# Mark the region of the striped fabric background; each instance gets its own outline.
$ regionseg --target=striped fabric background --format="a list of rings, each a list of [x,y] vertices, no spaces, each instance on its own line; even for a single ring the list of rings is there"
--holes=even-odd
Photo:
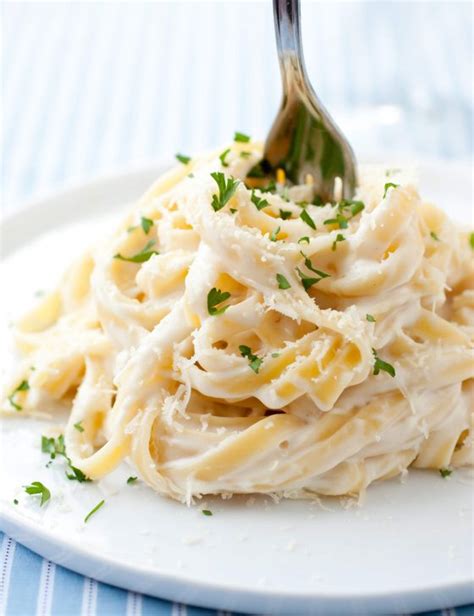
[[[2,208],[9,213],[25,200],[92,177],[172,155],[175,151],[194,152],[226,142],[237,129],[263,138],[278,107],[280,84],[274,48],[271,2],[179,2],[142,2],[2,3]],[[463,159],[471,158],[473,133],[472,90],[473,49],[472,2],[424,1],[303,2],[303,34],[308,70],[317,92],[350,138],[358,154]],[[203,615],[217,612],[173,604],[100,584],[49,563],[0,533],[0,614],[24,616],[114,615]],[[442,612],[465,616],[474,614],[474,605]]]

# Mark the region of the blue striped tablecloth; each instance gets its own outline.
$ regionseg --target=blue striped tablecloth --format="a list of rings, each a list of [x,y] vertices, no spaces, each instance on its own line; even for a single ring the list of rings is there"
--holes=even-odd
[[[152,161],[178,151],[193,152],[227,142],[235,129],[263,137],[279,103],[279,74],[275,56],[270,2],[178,2],[152,3],[3,3],[3,76],[2,208],[9,213],[25,200],[103,173]],[[309,72],[318,93],[347,133],[358,153],[384,153],[432,158],[465,159],[472,156],[472,2],[303,2],[303,34]],[[0,615],[105,615],[216,614],[211,611],[171,603],[111,587],[55,566],[0,533]],[[466,616],[474,614],[474,605],[442,612]]]

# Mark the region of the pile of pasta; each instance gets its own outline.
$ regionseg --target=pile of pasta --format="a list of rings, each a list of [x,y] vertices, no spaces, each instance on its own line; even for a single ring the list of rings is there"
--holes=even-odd
[[[16,326],[16,341],[23,359],[6,388],[2,411],[13,414],[47,412],[65,405],[70,411],[64,439],[71,462],[93,480],[105,476],[127,458],[140,477],[157,492],[187,502],[203,494],[263,493],[293,498],[362,493],[371,482],[393,477],[411,466],[445,470],[473,463],[473,345],[474,323],[473,255],[468,233],[459,229],[440,209],[420,199],[412,181],[396,170],[361,168],[355,200],[318,204],[311,176],[302,186],[289,186],[282,171],[271,187],[259,179],[244,180],[262,156],[260,144],[234,142],[227,150],[188,160],[161,177],[128,214],[114,233],[96,244],[68,269],[57,289],[44,297]]]

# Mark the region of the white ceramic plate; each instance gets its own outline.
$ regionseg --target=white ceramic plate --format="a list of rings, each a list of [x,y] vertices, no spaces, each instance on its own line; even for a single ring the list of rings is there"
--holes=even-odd
[[[111,476],[93,485],[67,481],[59,462],[46,469],[47,456],[40,451],[40,436],[52,421],[12,419],[0,420],[1,465],[0,470],[1,529],[43,556],[80,573],[125,588],[192,604],[242,611],[299,614],[355,614],[418,611],[473,602],[472,477],[468,471],[455,472],[448,480],[433,472],[410,472],[404,481],[394,480],[371,487],[363,507],[344,508],[339,501],[273,503],[270,498],[208,498],[191,509],[159,497],[142,484],[126,485],[126,478],[134,472],[124,465]],[[110,228],[110,214],[118,215],[122,204],[132,201],[149,185],[161,168],[157,168],[97,181],[27,207],[5,221],[1,232],[5,258],[2,265],[2,324],[20,313],[32,300],[33,290],[51,287],[67,261],[95,236]],[[430,164],[421,169],[422,190],[461,221],[469,219],[472,190],[470,167]],[[35,479],[47,484],[54,496],[42,510],[21,488]],[[83,519],[87,512],[104,497],[105,506],[85,525]],[[6,360],[11,352],[7,344],[1,344]],[[202,509],[212,509],[213,517],[203,516]]]

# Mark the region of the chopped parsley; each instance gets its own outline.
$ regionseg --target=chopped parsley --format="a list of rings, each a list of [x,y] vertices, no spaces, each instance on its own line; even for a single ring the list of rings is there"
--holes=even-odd
[[[276,190],[276,184],[274,180],[271,180],[266,186],[262,187],[260,187],[260,191],[263,192],[272,192]],[[263,175],[260,177],[264,177],[264,173]]]
[[[369,314],[366,314],[366,319],[368,322],[372,322],[372,323],[376,322],[376,320],[373,315]]]
[[[84,427],[82,425],[82,420],[76,423],[75,423],[73,427],[78,431],[82,433],[83,431],[84,433]]]
[[[340,242],[345,241],[346,238],[341,234],[338,233],[335,239],[332,244],[332,251],[335,251],[337,247],[337,243]]]
[[[252,153],[249,151],[241,151],[240,153],[240,157],[246,159],[250,157]]]
[[[373,372],[374,375],[378,375],[381,370],[387,372],[391,377],[395,377],[396,374],[395,369],[392,365],[386,362],[379,358],[375,349],[372,349],[374,357],[374,361]]]
[[[153,220],[150,219],[142,216],[140,224],[145,234],[148,234],[151,228],[154,224]]]
[[[229,211],[233,214],[235,214],[237,211],[237,209],[235,208],[229,208]]]
[[[22,380],[20,384],[16,387],[8,397],[8,400],[13,408],[17,411],[21,411],[23,407],[17,403],[16,403],[14,399],[17,393],[20,392],[28,391],[30,388],[29,384],[27,380]]]
[[[64,441],[64,437],[61,433],[57,438],[42,436],[41,439],[41,449],[43,453],[48,453],[50,456],[50,461],[55,459],[58,456],[63,456],[67,463],[68,470],[64,471],[69,480],[77,480],[79,483],[92,481],[79,469],[72,465],[72,461],[67,455]]]
[[[236,131],[234,134],[234,141],[237,142],[244,143],[248,143],[250,140],[250,136],[247,135],[243,133]]]
[[[205,509],[203,511],[202,509],[202,514],[206,516],[211,516],[213,515],[212,511]]]
[[[302,243],[304,242],[309,244],[310,240],[308,236],[305,236],[298,239],[297,243]]]
[[[230,148],[228,148],[219,155],[219,158],[223,167],[228,167],[229,165],[227,161],[225,160],[230,151]]]
[[[251,197],[251,201],[256,207],[259,211],[269,205],[268,201],[264,199],[259,197],[256,195],[254,190],[252,190]]]
[[[188,164],[191,160],[191,158],[182,154],[178,153],[175,156],[177,160],[183,164]]]
[[[321,280],[321,278],[317,278],[309,276],[305,274],[298,268],[296,268],[297,272],[299,275],[301,279],[304,289],[307,291],[315,284]]]
[[[277,228],[272,231],[269,237],[270,241],[274,242],[277,241],[277,236],[281,229],[279,225]]]
[[[143,263],[147,261],[154,255],[160,254],[156,251],[150,248],[155,244],[155,240],[151,240],[137,253],[129,257],[126,257],[118,253],[114,255],[114,258],[117,259],[128,262],[137,263]]]
[[[105,500],[101,500],[86,516],[84,519],[84,523],[87,523],[90,518],[105,504]]]
[[[430,234],[431,238],[436,241],[440,241],[440,239],[434,231],[431,231]]]
[[[287,279],[281,274],[276,274],[276,279],[278,283],[278,288],[282,290],[286,290],[290,288],[291,288],[291,286]]]
[[[257,374],[258,374],[260,368],[262,363],[263,363],[263,359],[262,359],[257,356],[253,354],[251,348],[245,345],[239,345],[239,349],[242,356],[243,357],[248,359],[250,368]]]
[[[32,495],[41,495],[40,506],[42,506],[51,498],[51,494],[48,488],[38,481],[33,481],[29,486],[25,486],[25,493]]]
[[[452,474],[452,470],[445,468],[444,468],[439,469],[439,470],[441,477],[445,478],[450,476]]]
[[[313,267],[313,265],[310,259],[302,252],[301,253],[302,257],[303,255],[305,265],[308,269],[317,274],[321,279],[324,278],[330,277],[330,275],[323,271],[317,269]]]
[[[314,230],[316,230],[316,226],[313,220],[309,214],[306,209],[303,209],[300,215],[300,218],[310,227]]]
[[[344,216],[343,215],[338,213],[335,218],[328,219],[324,221],[325,226],[326,225],[337,225],[340,229],[344,229],[348,228],[348,219]]]
[[[133,476],[128,477],[126,484],[132,484],[136,482],[138,478],[139,477]]]
[[[208,311],[211,316],[216,316],[224,313],[229,306],[225,306],[218,308],[217,306],[231,297],[231,294],[228,292],[223,292],[216,288],[212,288],[209,292],[207,296],[207,303]]]
[[[384,185],[384,189],[383,198],[385,198],[387,194],[388,189],[391,188],[395,188],[399,187],[399,184],[397,184],[389,182]]]
[[[274,358],[278,358],[280,355],[280,353],[276,352],[275,352],[271,354],[271,357]]]
[[[219,195],[213,194],[211,205],[216,212],[223,208],[235,193],[240,181],[231,178],[227,179],[223,173],[219,172],[212,172],[211,176],[217,184],[219,191]]]
[[[16,499],[13,499],[13,503],[16,505],[20,504],[19,503],[18,499],[14,498]]]
[[[354,201],[350,202],[350,208],[352,216],[353,217],[355,216],[362,211],[365,207],[364,203],[361,201]]]
[[[474,232],[471,232],[469,238],[469,242],[470,246],[474,251]]]
[[[292,215],[292,212],[290,211],[279,209],[279,214],[281,219],[282,218],[284,220],[290,219]]]

